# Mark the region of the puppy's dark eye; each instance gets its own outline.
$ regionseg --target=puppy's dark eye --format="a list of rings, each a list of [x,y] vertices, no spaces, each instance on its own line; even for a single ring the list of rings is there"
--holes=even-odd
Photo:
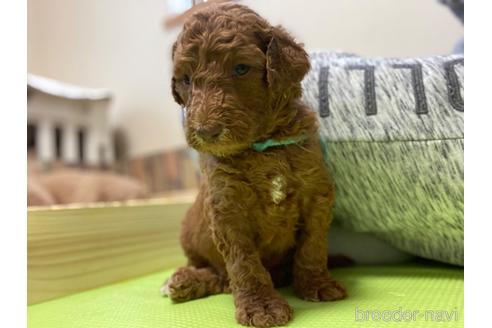
[[[183,79],[183,83],[186,85],[190,85],[191,81],[190,77],[188,75],[184,75],[182,81]]]
[[[242,76],[249,72],[250,67],[244,64],[239,64],[234,67],[234,75],[237,76]]]

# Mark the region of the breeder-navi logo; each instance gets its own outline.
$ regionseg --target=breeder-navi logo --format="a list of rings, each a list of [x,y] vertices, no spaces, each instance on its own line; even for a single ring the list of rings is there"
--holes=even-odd
[[[403,309],[400,307],[397,309],[391,309],[381,310],[375,309],[367,310],[356,307],[355,310],[355,321],[361,321],[404,322],[421,321],[446,322],[459,321],[459,313],[457,308],[450,310],[437,309],[431,310],[430,309],[424,310],[415,310]]]

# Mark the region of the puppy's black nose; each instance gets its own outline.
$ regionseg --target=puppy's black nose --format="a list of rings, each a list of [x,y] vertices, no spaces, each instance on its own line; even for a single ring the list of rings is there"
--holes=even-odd
[[[215,125],[211,126],[200,126],[196,131],[197,135],[202,139],[209,142],[213,141],[218,138],[221,133],[223,129],[223,127],[219,125]]]

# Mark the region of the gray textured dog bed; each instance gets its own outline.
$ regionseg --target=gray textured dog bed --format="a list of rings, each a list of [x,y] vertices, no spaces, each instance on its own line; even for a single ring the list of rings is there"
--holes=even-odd
[[[424,59],[364,59],[353,55],[320,52],[311,54],[312,69],[303,82],[304,100],[317,111],[321,127],[321,136],[328,144],[329,161],[336,185],[335,220],[344,227],[355,231],[373,233],[398,248],[416,255],[462,266],[464,253],[463,228],[463,175],[464,63],[463,56],[440,56]]]

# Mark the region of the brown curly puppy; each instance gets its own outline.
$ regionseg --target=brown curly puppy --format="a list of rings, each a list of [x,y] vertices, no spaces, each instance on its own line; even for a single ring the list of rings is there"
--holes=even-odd
[[[286,324],[292,318],[293,310],[274,288],[292,282],[295,292],[300,298],[312,301],[331,301],[346,297],[345,289],[331,277],[327,269],[327,234],[331,219],[331,211],[334,198],[334,187],[325,165],[318,137],[315,114],[300,101],[301,89],[300,83],[310,67],[306,52],[280,27],[274,27],[249,8],[236,4],[227,3],[208,7],[194,14],[186,23],[173,48],[174,75],[172,83],[174,99],[186,109],[186,137],[189,145],[199,151],[203,179],[197,199],[186,215],[182,228],[181,242],[188,259],[188,266],[180,268],[161,288],[173,301],[185,301],[214,294],[232,291],[236,307],[236,318],[240,324],[266,327]]]

